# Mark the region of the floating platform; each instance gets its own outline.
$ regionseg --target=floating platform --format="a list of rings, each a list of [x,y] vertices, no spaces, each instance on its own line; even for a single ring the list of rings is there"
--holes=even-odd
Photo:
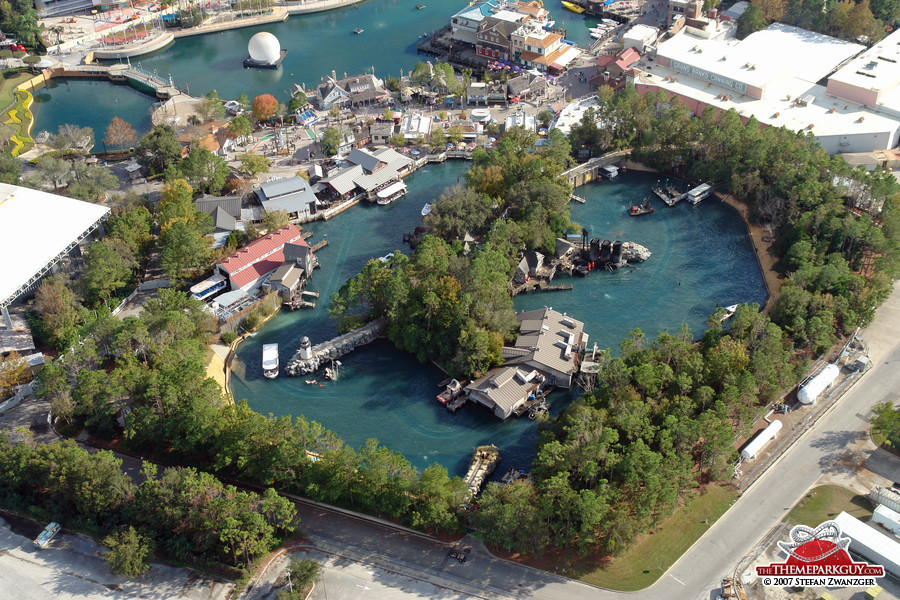
[[[281,64],[286,56],[288,51],[285,49],[281,49],[279,58],[274,62],[267,62],[254,60],[249,55],[243,62],[243,68],[254,68],[277,69]]]
[[[500,452],[496,445],[486,445],[482,446],[478,446],[473,453],[465,479],[470,495],[473,497],[478,494],[488,478],[493,472],[500,460]]]

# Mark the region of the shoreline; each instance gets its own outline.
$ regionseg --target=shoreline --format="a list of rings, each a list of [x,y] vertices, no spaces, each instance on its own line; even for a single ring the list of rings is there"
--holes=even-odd
[[[730,193],[723,197],[719,192],[713,195],[737,212],[744,223],[759,267],[768,293],[767,299],[759,311],[765,315],[780,295],[781,278],[774,267],[776,262],[771,253],[773,242],[766,242],[763,238],[767,236],[759,224],[751,222],[748,217],[749,207],[744,203],[739,201]]]

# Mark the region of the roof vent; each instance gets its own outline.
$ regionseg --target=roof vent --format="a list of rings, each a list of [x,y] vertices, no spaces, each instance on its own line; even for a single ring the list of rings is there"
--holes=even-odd
[[[829,113],[835,113],[836,109],[833,107],[829,109]]]
[[[814,124],[809,124],[807,128],[811,130],[812,129],[814,128]]]
[[[863,122],[865,117],[864,116],[860,116],[857,121],[859,123]]]
[[[772,116],[772,118],[776,118],[780,116],[780,112],[775,112]]]

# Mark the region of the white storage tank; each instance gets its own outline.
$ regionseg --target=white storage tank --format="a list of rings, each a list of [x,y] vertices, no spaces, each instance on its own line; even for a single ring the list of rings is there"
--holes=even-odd
[[[782,428],[782,423],[776,420],[772,422],[747,444],[741,452],[741,458],[745,460],[753,460],[766,443],[775,438],[777,434]]]
[[[798,399],[802,404],[809,405],[814,404],[821,394],[829,388],[835,381],[840,371],[839,366],[832,364],[828,364],[817,374],[806,383],[800,386],[797,395]]]
[[[882,526],[895,535],[900,536],[900,513],[897,512],[883,505],[879,505],[873,512],[872,521]]]

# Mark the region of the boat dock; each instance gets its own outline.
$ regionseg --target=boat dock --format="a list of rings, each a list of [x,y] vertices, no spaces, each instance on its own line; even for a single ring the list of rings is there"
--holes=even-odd
[[[327,239],[323,239],[317,243],[313,246],[312,245],[311,251],[314,253],[318,251],[328,245],[328,243],[329,243]]]
[[[535,278],[530,280],[523,284],[518,286],[513,286],[510,291],[511,295],[514,296],[520,293],[547,291],[561,291],[573,289],[573,284],[568,284],[556,285],[552,284],[546,279],[539,279]]]
[[[496,445],[486,445],[484,446],[478,446],[473,453],[465,479],[466,484],[472,497],[476,496],[481,490],[487,479],[493,472],[500,460],[500,452]]]
[[[666,186],[664,189],[662,186],[652,187],[652,192],[666,204],[671,207],[687,197],[687,193],[681,193],[671,186]]]
[[[570,195],[570,200],[585,204],[585,199],[573,193],[573,194]]]
[[[528,400],[516,409],[515,408],[514,415],[520,417],[530,412],[535,407],[540,405],[545,402],[546,397],[557,388],[553,383],[548,383],[540,392],[536,394],[534,398]]]

